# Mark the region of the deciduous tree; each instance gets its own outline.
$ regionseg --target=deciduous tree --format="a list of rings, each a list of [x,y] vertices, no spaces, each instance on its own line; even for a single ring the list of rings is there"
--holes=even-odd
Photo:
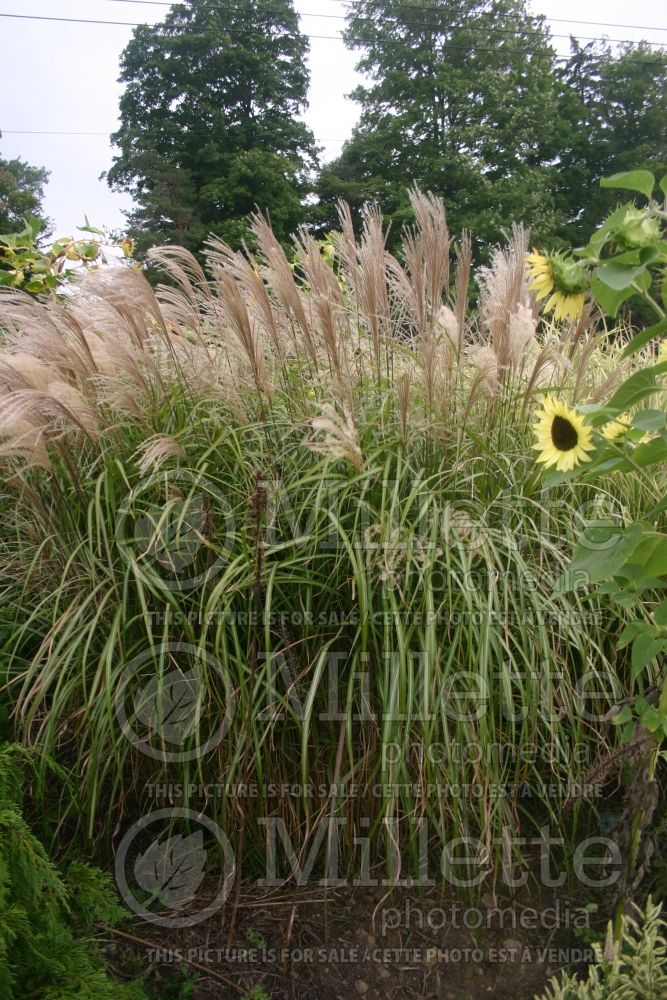
[[[303,219],[303,201],[316,157],[312,134],[298,116],[306,105],[308,74],[305,64],[308,40],[300,31],[291,0],[233,0],[228,4],[213,4],[208,0],[196,0],[172,8],[162,24],[138,27],[123,54],[121,81],[127,85],[120,104],[121,126],[113,137],[120,151],[107,175],[111,187],[132,192],[137,208],[129,215],[130,233],[136,237],[139,250],[154,243],[177,242],[196,251],[211,231],[237,246],[248,231],[244,220],[256,207],[268,213],[279,238],[286,238]]]
[[[0,158],[0,235],[23,230],[25,216],[35,216],[42,221],[42,230],[48,229],[49,221],[43,214],[42,204],[44,193],[44,187],[49,177],[49,171],[42,167],[36,167],[19,158],[8,160]]]
[[[410,4],[389,0],[366,0],[353,6],[345,35],[348,46],[362,51],[357,69],[369,75],[369,83],[360,85],[351,96],[362,104],[361,120],[340,158],[322,171],[318,185],[321,221],[331,224],[335,199],[342,196],[358,206],[366,199],[376,200],[395,223],[409,216],[407,189],[414,181],[444,198],[453,230],[469,227],[478,239],[488,244],[500,238],[502,228],[514,221],[525,221],[537,235],[553,231],[560,218],[553,194],[556,172],[555,160],[562,141],[559,114],[560,84],[553,69],[555,57],[543,19],[528,16],[523,0],[446,0],[411,0]]]

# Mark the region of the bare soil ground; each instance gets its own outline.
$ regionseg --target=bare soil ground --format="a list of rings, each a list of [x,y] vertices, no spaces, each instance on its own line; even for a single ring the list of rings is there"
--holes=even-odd
[[[244,885],[238,898],[206,922],[187,929],[163,929],[141,921],[114,938],[109,957],[113,968],[126,974],[151,971],[156,997],[202,1000],[248,997],[256,1000],[328,1000],[421,998],[425,1000],[474,1000],[491,997],[501,1000],[531,1000],[560,967],[582,967],[593,957],[584,926],[588,920],[571,897],[562,894],[539,899],[524,892],[512,900],[485,894],[481,900],[467,901],[433,889],[420,895],[416,890],[395,890],[389,897],[384,889],[265,889]],[[199,977],[192,993],[180,993],[184,967]]]

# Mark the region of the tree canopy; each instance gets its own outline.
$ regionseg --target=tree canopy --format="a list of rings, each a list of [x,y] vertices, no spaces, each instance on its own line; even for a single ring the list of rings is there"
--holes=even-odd
[[[362,106],[360,122],[338,161],[325,168],[319,180],[319,198],[330,205],[335,197],[345,197],[357,205],[367,198],[376,199],[388,215],[399,222],[408,212],[407,188],[413,181],[445,198],[453,228],[467,227],[482,241],[497,238],[500,227],[524,216],[538,232],[553,228],[557,211],[551,191],[555,177],[554,161],[561,140],[558,113],[559,84],[555,72],[555,55],[542,19],[527,17],[523,0],[498,0],[490,6],[482,0],[453,0],[436,4],[419,0],[406,4],[374,0],[356,4],[345,34],[347,45],[362,52],[357,68],[371,77],[369,84],[359,86],[352,95]]]
[[[291,0],[235,0],[230,6],[194,0],[171,8],[163,23],[137,28],[122,57],[120,127],[113,138],[120,151],[107,175],[111,187],[132,193],[135,205],[128,224],[140,252],[154,243],[176,242],[197,252],[211,232],[237,247],[248,237],[248,216],[256,207],[269,215],[276,234],[283,242],[305,220],[322,233],[337,225],[337,200],[349,201],[356,219],[364,202],[377,202],[393,228],[392,247],[404,222],[413,221],[408,194],[414,183],[444,198],[452,231],[471,230],[479,255],[499,240],[514,221],[530,226],[534,241],[553,246],[584,242],[613,202],[613,193],[599,189],[599,178],[630,167],[650,169],[659,176],[667,170],[667,55],[643,44],[612,49],[607,44],[572,45],[569,59],[557,58],[545,19],[528,14],[525,0],[359,0],[347,13],[346,44],[359,52],[358,68],[366,79],[351,95],[361,106],[361,119],[339,157],[321,169],[313,186],[318,154],[310,131],[300,119],[308,94],[307,39],[300,31]],[[307,204],[314,187],[317,204]]]
[[[42,167],[36,167],[19,158],[8,160],[0,158],[0,235],[23,230],[25,225],[24,219],[28,216],[34,216],[40,219],[42,230],[46,230],[50,224],[48,219],[44,216],[42,205],[44,194],[44,187],[49,177],[49,171]]]
[[[361,119],[338,159],[325,166],[318,179],[316,221],[325,229],[335,223],[335,201],[342,197],[358,209],[367,200],[377,201],[385,214],[398,225],[409,216],[408,189],[413,182],[445,198],[452,230],[468,228],[481,246],[491,246],[514,221],[530,225],[535,240],[548,243],[586,238],[609,204],[609,193],[599,191],[600,176],[631,166],[665,171],[665,89],[667,58],[642,45],[613,54],[608,46],[580,49],[575,46],[566,67],[560,67],[543,18],[528,15],[524,0],[409,0],[361,0],[349,14],[345,36],[348,46],[361,52],[357,68],[370,78],[350,95],[361,104]]]
[[[667,55],[643,43],[623,46],[616,55],[607,45],[591,43],[583,47],[572,41],[571,56],[559,73],[565,86],[562,116],[569,121],[567,140],[559,152],[560,171],[557,186],[557,198],[565,219],[558,235],[568,243],[586,242],[599,221],[618,201],[618,193],[600,188],[599,182],[602,177],[630,169],[647,169],[659,177],[667,173]]]
[[[237,246],[248,233],[246,217],[257,207],[268,214],[279,238],[285,238],[304,220],[303,200],[309,188],[308,176],[317,163],[313,135],[298,116],[306,105],[309,78],[305,63],[308,42],[300,31],[291,0],[236,0],[230,5],[194,0],[188,5],[172,7],[162,24],[138,26],[122,55],[120,80],[127,85],[120,103],[121,126],[112,138],[120,150],[107,177],[112,188],[131,192],[137,208],[129,215],[130,232],[137,240],[139,250],[155,243],[177,242],[196,251],[211,231]]]

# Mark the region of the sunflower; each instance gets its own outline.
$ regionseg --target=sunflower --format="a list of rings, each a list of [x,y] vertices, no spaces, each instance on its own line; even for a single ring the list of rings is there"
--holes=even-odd
[[[630,425],[621,420],[613,420],[606,423],[600,428],[600,432],[605,439],[609,441],[614,441],[629,430]]]
[[[582,314],[586,292],[590,286],[589,274],[584,266],[561,253],[553,252],[546,255],[534,250],[526,259],[532,287],[538,301],[546,299],[545,312],[553,311],[557,321],[570,317],[576,321]]]
[[[554,397],[549,397],[544,400],[542,409],[534,426],[537,442],[532,448],[540,452],[536,460],[544,464],[545,468],[554,467],[561,472],[569,471],[581,463],[592,460],[587,453],[595,448],[592,438],[592,427],[571,407]]]

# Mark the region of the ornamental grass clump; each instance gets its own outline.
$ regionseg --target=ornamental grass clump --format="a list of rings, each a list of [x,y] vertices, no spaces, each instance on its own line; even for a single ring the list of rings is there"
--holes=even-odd
[[[2,643],[17,730],[76,773],[76,796],[62,791],[61,823],[76,819],[93,842],[115,840],[138,813],[157,804],[146,789],[171,785],[221,788],[201,806],[245,852],[239,864],[261,867],[266,817],[281,821],[298,850],[308,853],[327,819],[341,819],[341,877],[359,867],[355,838],[370,836],[374,862],[413,875],[421,842],[436,854],[463,831],[480,842],[477,870],[494,877],[523,854],[512,835],[544,826],[570,838],[586,813],[571,787],[611,751],[617,735],[599,720],[618,698],[625,667],[612,646],[625,614],[602,595],[555,595],[573,535],[590,517],[588,486],[564,483],[544,492],[534,463],[532,420],[549,390],[569,405],[607,397],[617,383],[621,351],[584,321],[541,328],[525,264],[527,236],[520,228],[478,277],[480,309],[470,311],[471,242],[451,239],[440,201],[414,191],[416,226],[406,233],[400,256],[386,253],[380,214],[368,211],[357,239],[346,207],[326,254],[305,230],[297,234],[291,261],[263,219],[254,221],[255,255],[240,253],[213,239],[207,247],[208,276],[184,249],[160,248],[153,257],[170,282],[154,291],[135,269],[89,273],[65,303],[38,303],[16,292],[3,293],[0,363],[0,453],[2,457]],[[631,483],[607,478],[606,502],[617,518],[654,499],[650,477],[638,497]],[[179,730],[167,718],[178,680],[191,712]],[[588,455],[583,425],[566,409],[558,414],[580,437],[561,454]],[[251,784],[257,795],[237,796],[233,789]],[[146,707],[146,692],[155,693],[155,711]]]

